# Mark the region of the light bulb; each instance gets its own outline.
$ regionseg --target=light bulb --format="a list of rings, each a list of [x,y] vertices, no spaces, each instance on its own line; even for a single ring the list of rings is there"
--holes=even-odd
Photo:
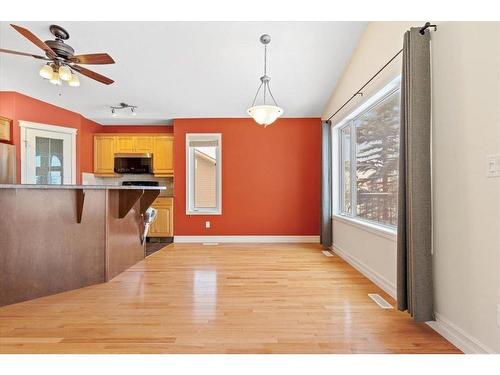
[[[80,82],[78,76],[76,74],[72,74],[72,76],[70,80],[68,81],[68,85],[72,87],[76,87],[80,86]]]
[[[72,77],[71,70],[68,66],[64,65],[61,65],[58,70],[58,73],[61,80],[66,81],[70,81]]]
[[[136,116],[136,113],[135,108],[131,107],[131,114],[134,116]]]
[[[49,82],[55,85],[61,85],[62,83],[61,78],[60,80],[59,73],[54,71],[52,77]]]
[[[117,117],[117,114],[114,108],[112,108],[111,111],[111,116],[113,117]]]
[[[258,124],[266,126],[271,124],[279,117],[283,114],[283,109],[279,107],[270,105],[261,105],[257,106],[254,106],[248,109],[247,112]]]
[[[40,76],[44,78],[45,79],[51,79],[53,75],[53,70],[51,66],[49,65],[43,65],[39,72]]]

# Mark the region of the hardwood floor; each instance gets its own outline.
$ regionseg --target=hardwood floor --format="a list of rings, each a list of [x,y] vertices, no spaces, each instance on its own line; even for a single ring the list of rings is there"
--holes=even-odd
[[[413,322],[406,313],[381,309],[368,297],[367,293],[379,293],[394,305],[393,299],[338,257],[325,257],[317,244],[223,244],[216,246],[203,246],[199,244],[174,244],[166,247],[106,283],[0,308],[0,353],[460,353],[457,349],[426,325]]]

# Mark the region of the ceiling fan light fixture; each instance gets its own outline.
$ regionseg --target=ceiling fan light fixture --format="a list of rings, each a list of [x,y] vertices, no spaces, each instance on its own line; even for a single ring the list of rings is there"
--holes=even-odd
[[[80,82],[78,77],[77,75],[73,73],[70,80],[68,81],[68,85],[72,87],[78,87],[80,86]]]
[[[45,65],[43,65],[39,72],[40,76],[45,79],[51,79],[53,75],[53,70],[51,66],[47,64]]]
[[[71,69],[67,66],[65,65],[61,65],[58,70],[58,73],[61,80],[66,81],[70,81],[72,77]]]
[[[112,57],[105,53],[75,54],[73,48],[65,42],[69,38],[69,34],[63,27],[56,25],[50,25],[49,30],[54,36],[56,40],[46,40],[45,43],[29,30],[11,23],[12,27],[25,38],[45,52],[45,56],[22,52],[4,49],[0,49],[0,54],[6,53],[11,54],[31,57],[40,60],[50,61],[47,65],[40,68],[39,75],[56,85],[61,85],[63,81],[69,82],[73,81],[70,86],[79,86],[79,80],[72,80],[73,70],[98,82],[109,85],[115,82],[112,79],[76,64],[114,64],[115,62]],[[59,69],[61,69],[57,77],[54,77]]]
[[[54,71],[52,77],[49,81],[52,84],[57,85],[61,85],[62,83],[62,82],[59,76],[59,73]]]

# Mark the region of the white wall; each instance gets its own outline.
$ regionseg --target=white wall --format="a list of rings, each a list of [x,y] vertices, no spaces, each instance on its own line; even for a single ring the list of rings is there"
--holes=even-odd
[[[466,352],[500,352],[500,328],[497,324],[497,306],[500,302],[500,178],[486,178],[486,154],[500,154],[500,23],[475,23],[439,22],[438,31],[432,34],[433,114],[433,201],[435,308],[438,320],[433,326]],[[409,26],[421,23],[402,23],[372,22],[368,27],[322,117],[326,118],[349,97],[392,56],[402,47],[402,34]],[[373,234],[344,224],[334,220],[334,242],[354,265],[363,264],[367,270],[377,273],[379,277],[395,285],[395,242],[384,243]],[[381,87],[400,72],[402,60],[398,59],[368,89],[365,96]],[[332,120],[337,121],[354,107],[352,105]],[[364,99],[360,98],[354,106]]]
[[[432,35],[433,113],[433,172],[434,268],[436,312],[443,318],[455,325],[485,346],[485,350],[500,353],[500,328],[496,323],[496,304],[500,304],[500,178],[486,178],[486,155],[491,154],[500,154],[500,23],[468,23],[446,22],[438,24],[438,31]]]
[[[334,92],[325,110],[323,118],[327,118],[335,111],[393,56],[402,48],[402,35],[414,23],[402,22],[371,22],[368,26],[357,47],[348,66]],[[333,218],[333,245],[339,254],[370,278],[391,295],[395,298],[396,282],[396,246],[395,237],[383,236],[362,229],[358,226],[349,224],[337,218]],[[401,73],[401,56],[399,56],[363,91],[364,95],[355,99],[341,112],[332,119],[333,124],[339,122],[355,108]]]

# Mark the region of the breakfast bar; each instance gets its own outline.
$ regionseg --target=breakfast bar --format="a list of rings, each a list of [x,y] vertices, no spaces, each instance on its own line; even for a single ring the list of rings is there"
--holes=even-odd
[[[144,214],[165,187],[128,186],[52,185],[0,184],[0,306],[23,301],[108,281],[145,257],[144,235]]]

